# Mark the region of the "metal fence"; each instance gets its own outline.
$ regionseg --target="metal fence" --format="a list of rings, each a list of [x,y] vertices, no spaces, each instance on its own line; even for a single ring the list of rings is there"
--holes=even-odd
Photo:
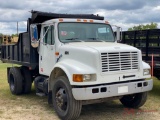
[[[150,64],[151,66],[152,67],[154,68],[154,73],[153,75],[159,78],[160,78],[160,29],[152,29],[150,30],[131,31],[126,31],[122,32],[122,40],[121,42],[125,44],[131,45],[135,47],[136,47],[142,51],[142,59]],[[152,55],[153,57],[153,61],[154,59],[153,67],[152,65],[151,63],[152,59]]]
[[[158,62],[159,60],[160,62],[160,29],[153,29],[151,30],[132,31],[126,31],[122,32],[122,41],[120,42],[131,45],[135,47],[136,47],[142,51],[142,54],[143,60],[147,61],[151,61],[151,57],[153,53],[154,57],[154,60]]]

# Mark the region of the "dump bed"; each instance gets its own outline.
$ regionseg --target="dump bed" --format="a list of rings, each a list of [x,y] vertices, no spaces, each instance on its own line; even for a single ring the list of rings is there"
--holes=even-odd
[[[76,18],[89,19],[104,20],[104,17],[98,16],[99,15],[87,14],[63,14],[51,13],[36,11],[31,11],[32,15],[31,18],[28,19],[27,24],[27,32],[21,33],[19,35],[18,42],[15,44],[10,45],[12,44],[6,45],[8,44],[2,44],[0,45],[1,53],[1,60],[4,62],[13,63],[25,66],[28,66],[33,68],[38,67],[39,61],[38,63],[39,58],[38,54],[37,49],[32,47],[31,45],[30,34],[30,25],[34,23],[41,23],[47,20],[58,18]],[[41,24],[38,24],[38,37],[40,37]]]
[[[16,44],[1,44],[1,60],[4,62],[13,63],[21,65],[30,67],[35,68],[37,65],[38,67],[38,54],[37,49],[36,49],[31,46],[30,35],[29,28],[28,30],[27,28],[27,32],[21,33],[19,34],[18,41]],[[29,25],[31,21],[31,19],[29,19],[28,22],[28,29],[29,27]]]

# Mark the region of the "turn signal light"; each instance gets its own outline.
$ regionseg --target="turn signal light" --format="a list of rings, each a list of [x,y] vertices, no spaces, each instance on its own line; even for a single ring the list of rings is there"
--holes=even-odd
[[[73,81],[76,82],[83,82],[83,75],[77,74],[73,74]]]

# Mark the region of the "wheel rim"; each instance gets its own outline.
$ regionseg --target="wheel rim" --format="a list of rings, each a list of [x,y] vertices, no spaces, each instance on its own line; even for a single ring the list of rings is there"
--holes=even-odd
[[[13,75],[11,73],[10,78],[10,85],[11,91],[14,91],[15,87],[14,83],[15,81]]]
[[[67,98],[67,94],[64,88],[59,88],[56,93],[56,102],[57,106],[60,111],[66,111],[67,109],[68,104],[67,100],[68,102]]]

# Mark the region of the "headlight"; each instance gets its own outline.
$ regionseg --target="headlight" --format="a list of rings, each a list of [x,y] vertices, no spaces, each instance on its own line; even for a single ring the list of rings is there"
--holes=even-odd
[[[86,74],[84,75],[83,76],[83,81],[90,80],[91,79],[91,75],[90,74]]]
[[[143,71],[143,75],[150,75],[150,69],[144,69]]]
[[[97,75],[93,74],[73,74],[73,81],[76,82],[82,82],[91,81],[95,81],[96,77],[95,76]]]

